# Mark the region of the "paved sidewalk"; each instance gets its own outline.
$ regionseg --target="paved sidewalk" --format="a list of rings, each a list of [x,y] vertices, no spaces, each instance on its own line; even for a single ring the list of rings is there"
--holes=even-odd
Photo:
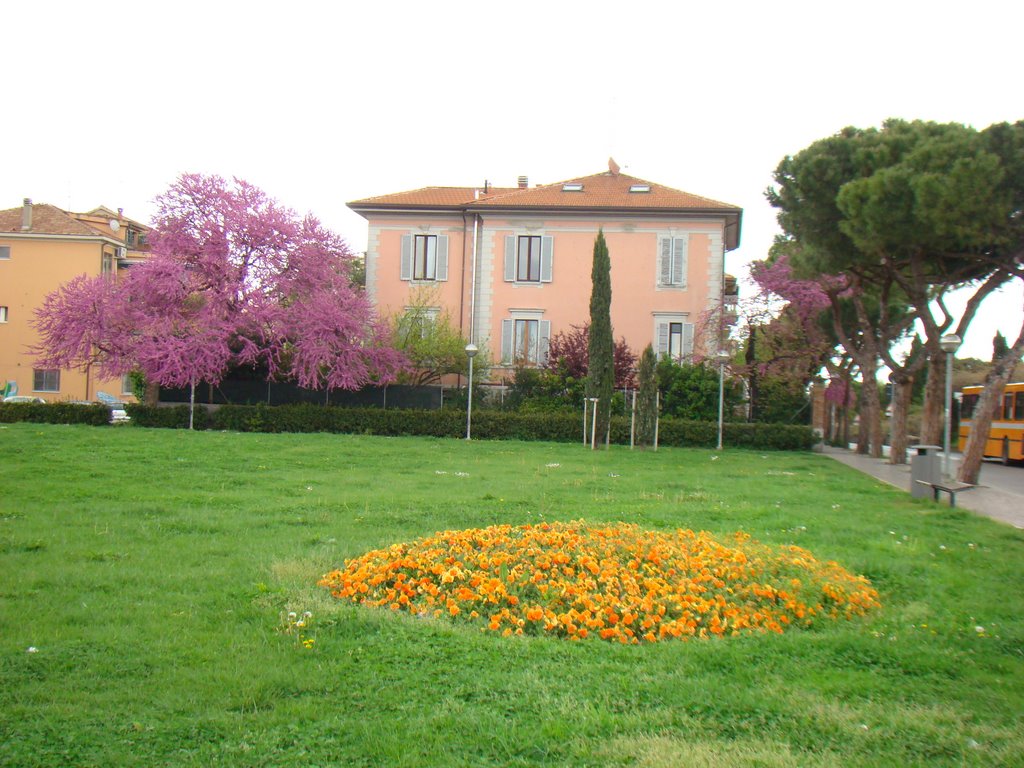
[[[1024,495],[986,485],[983,467],[980,485],[975,489],[957,494],[957,506],[1024,529]],[[911,485],[910,465],[890,465],[887,459],[875,459],[844,448],[825,446],[823,453],[827,456],[909,493]],[[948,494],[940,494],[940,504],[948,504]],[[958,457],[951,455],[951,461],[956,462]]]

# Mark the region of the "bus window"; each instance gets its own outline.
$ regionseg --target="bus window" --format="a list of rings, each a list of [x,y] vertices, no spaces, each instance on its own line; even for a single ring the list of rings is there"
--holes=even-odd
[[[1014,414],[1014,420],[1020,421],[1024,421],[1024,392],[1016,392],[1016,402]]]
[[[971,418],[973,412],[979,396],[974,394],[968,395],[964,394],[962,399],[960,415],[962,419],[967,419]]]
[[[1003,398],[1003,411],[1002,416],[1003,420],[1011,420],[1013,417],[1013,401],[1014,397],[1013,393],[1006,393]]]

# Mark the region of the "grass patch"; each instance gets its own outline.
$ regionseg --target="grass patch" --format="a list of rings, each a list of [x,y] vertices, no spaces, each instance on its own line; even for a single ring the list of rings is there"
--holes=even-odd
[[[0,765],[567,765],[582,766],[743,765],[1013,765],[1024,752],[1024,583],[1021,532],[958,510],[908,498],[824,457],[802,454],[691,450],[592,453],[576,445],[320,435],[262,435],[12,424],[0,431],[6,449],[0,489]],[[343,604],[315,583],[323,574],[365,551],[447,530],[581,518],[596,523],[622,521],[657,531],[689,528],[723,536],[741,529],[764,543],[796,544],[873,580],[883,606],[868,617],[802,632],[634,647],[536,637],[502,638],[441,619],[422,619]],[[303,634],[316,640],[309,649],[288,628],[288,613],[312,613]]]

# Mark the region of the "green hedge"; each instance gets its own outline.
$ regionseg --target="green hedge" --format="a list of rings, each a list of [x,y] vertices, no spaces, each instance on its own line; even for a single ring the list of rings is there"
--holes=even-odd
[[[293,404],[278,406],[250,406],[226,405],[210,412],[197,406],[195,413],[195,428],[247,432],[327,432],[400,436],[465,437],[465,412],[449,410],[352,409],[309,404]],[[482,410],[473,414],[472,435],[480,439],[506,439],[575,442],[582,440],[582,420],[578,413],[525,413]],[[805,426],[766,424],[726,423],[723,430],[723,443],[729,446],[755,449],[808,450],[817,442],[812,430]],[[669,446],[714,447],[717,443],[717,423],[687,421],[665,418],[660,421],[659,444]],[[188,407],[156,408],[130,404],[128,411],[134,425],[149,427],[184,428],[188,426]],[[611,441],[617,444],[629,444],[629,420],[621,416],[612,418]]]
[[[0,423],[26,422],[64,424],[83,424],[96,426],[109,425],[111,417],[111,410],[108,406],[100,404],[79,404],[59,403],[0,403]]]

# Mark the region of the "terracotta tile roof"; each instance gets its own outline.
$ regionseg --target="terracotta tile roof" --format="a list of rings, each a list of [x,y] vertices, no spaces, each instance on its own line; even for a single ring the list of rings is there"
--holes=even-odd
[[[738,207],[620,173],[606,172],[531,188],[514,190],[510,193],[491,197],[473,204],[473,208],[599,209],[637,209],[706,210],[740,212]],[[581,185],[582,189],[571,191],[564,189],[568,185]],[[631,191],[631,188],[644,188],[648,191]]]
[[[32,216],[31,229],[26,234],[32,233],[39,234],[96,236],[96,230],[77,220],[62,210],[52,205],[37,203],[32,205]],[[4,233],[21,233],[23,207],[19,207],[0,211],[0,236]]]
[[[471,187],[430,187],[355,201],[347,204],[355,210],[378,207],[387,208],[518,209],[558,210],[562,209],[667,210],[714,211],[737,213],[741,211],[739,207],[643,180],[635,177],[611,171],[530,188],[490,188],[490,194],[474,197],[475,189]],[[567,191],[563,188],[568,184],[583,185],[579,191]],[[640,186],[649,191],[630,191],[631,187]]]
[[[415,190],[367,198],[350,202],[348,206],[354,208],[390,207],[401,208],[405,207],[426,208],[463,209],[479,198],[485,199],[502,194],[514,191],[514,188],[497,188],[491,187],[488,194],[484,194],[482,188],[466,187],[425,187]]]

